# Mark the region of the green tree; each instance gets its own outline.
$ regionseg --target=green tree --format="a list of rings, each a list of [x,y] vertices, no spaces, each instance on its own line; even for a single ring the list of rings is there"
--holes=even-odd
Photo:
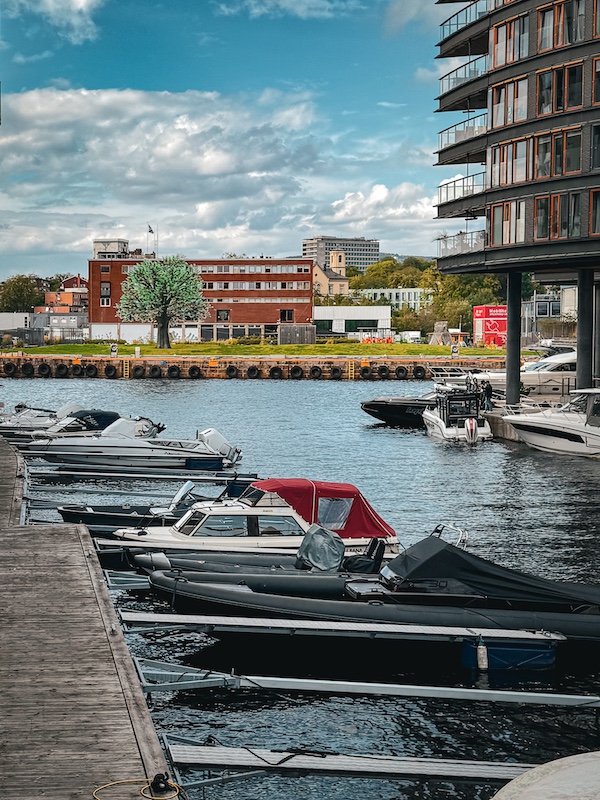
[[[48,291],[53,292],[58,292],[64,280],[65,280],[73,276],[71,273],[60,273],[53,276],[47,278],[49,288]]]
[[[202,295],[202,281],[180,255],[156,260],[148,259],[141,262],[129,274],[122,286],[123,293],[117,311],[122,320],[152,322],[157,325],[157,347],[162,349],[170,348],[169,325],[173,320],[180,321],[187,319],[201,320],[205,318],[210,307],[208,302]]]
[[[34,306],[43,304],[44,300],[44,293],[37,288],[36,281],[36,276],[16,275],[6,280],[0,287],[0,311],[7,312],[29,312]]]

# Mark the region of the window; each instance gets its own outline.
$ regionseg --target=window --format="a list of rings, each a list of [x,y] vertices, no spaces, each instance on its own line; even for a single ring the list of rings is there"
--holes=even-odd
[[[581,171],[581,132],[579,128],[566,131],[561,131],[550,134],[543,134],[535,137],[535,164],[534,175],[535,179],[542,179],[552,176],[557,176]]]
[[[108,265],[101,265],[101,273],[106,274],[106,273],[110,273],[110,266]]]
[[[553,45],[554,11],[555,10],[551,7],[540,10],[538,17],[538,52],[541,52],[552,49]]]
[[[537,87],[537,115],[541,116],[574,108],[581,106],[583,101],[583,68],[581,62],[564,67],[558,67],[538,74]]]
[[[567,0],[566,2],[560,3],[556,6],[556,16],[555,43],[556,47],[566,46],[583,40],[584,36],[585,14],[585,0]]]
[[[219,322],[230,321],[230,309],[218,309],[216,312],[216,321]]]
[[[353,498],[328,498],[320,497],[318,503],[317,519],[319,524],[328,529],[336,531],[343,529],[349,515],[353,502]]]
[[[280,309],[280,322],[286,323],[293,322],[294,313],[292,309]]]
[[[527,79],[524,78],[494,87],[490,91],[490,95],[492,127],[499,127],[527,119]]]
[[[600,190],[595,190],[591,192],[590,211],[590,235],[600,235]]]
[[[539,116],[551,113],[552,109],[552,71],[548,71],[538,75],[538,79],[537,90],[538,94],[537,101],[537,114]]]
[[[215,515],[207,515],[205,521],[200,524],[192,533],[193,536],[234,536],[239,537],[248,535],[247,519],[245,515]]]
[[[535,199],[534,214],[534,223],[535,231],[534,238],[537,240],[549,239],[549,197],[539,197]]]
[[[580,193],[561,193],[543,197],[535,198],[535,240],[553,239],[553,240],[579,237],[581,233]]]
[[[565,173],[581,172],[581,133],[578,131],[566,132],[564,136],[565,142],[565,150],[566,154],[565,165]]]
[[[103,307],[110,307],[111,304],[110,297],[101,297],[100,300],[100,306]]]
[[[593,125],[591,132],[591,168],[594,169],[600,168],[600,125]]]
[[[551,139],[550,135],[543,135],[536,138],[535,174],[535,178],[540,178],[549,177],[551,173]]]
[[[101,282],[100,285],[100,296],[106,298],[106,297],[110,297],[111,293],[111,286],[110,282]]]
[[[510,201],[492,206],[491,211],[491,243],[493,246],[508,245],[524,241],[524,234],[525,228],[524,223],[525,205],[525,201]]]
[[[528,49],[529,21],[526,15],[495,26],[490,33],[491,38],[492,66],[499,67],[528,56]]]
[[[265,515],[257,517],[258,527],[258,536],[269,535],[300,536],[304,536],[304,531],[299,524],[294,518],[285,516]]]

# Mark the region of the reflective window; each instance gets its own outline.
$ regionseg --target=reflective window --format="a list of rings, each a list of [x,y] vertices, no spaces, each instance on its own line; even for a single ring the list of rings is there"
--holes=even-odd
[[[344,527],[351,509],[353,501],[353,498],[319,498],[317,518],[319,524],[331,530],[338,530]]]
[[[192,534],[194,536],[248,536],[247,519],[245,515],[224,515],[209,515],[202,524],[195,529]]]
[[[259,535],[272,535],[295,536],[300,536],[304,535],[304,531],[295,519],[291,517],[285,516],[266,515],[258,517],[258,529]]]
[[[205,517],[207,515],[203,512],[195,511],[191,510],[180,519],[174,526],[179,532],[190,536],[192,532]]]

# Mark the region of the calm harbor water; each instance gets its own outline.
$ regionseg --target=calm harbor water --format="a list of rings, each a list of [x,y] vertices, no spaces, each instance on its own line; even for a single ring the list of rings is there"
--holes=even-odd
[[[360,401],[387,394],[421,395],[432,386],[426,382],[176,381],[37,380],[3,380],[0,397],[8,410],[20,401],[53,409],[67,402],[151,417],[168,425],[165,435],[192,439],[196,430],[214,426],[245,452],[240,470],[271,476],[302,477],[355,483],[407,545],[428,534],[439,523],[454,523],[469,530],[469,550],[503,564],[556,579],[599,582],[600,546],[600,462],[539,453],[514,443],[490,442],[471,448],[432,441],[422,432],[382,427],[360,409]],[[242,694],[220,693],[155,696],[153,714],[157,729],[202,740],[209,734],[229,746],[326,748],[346,753],[373,753],[536,763],[600,747],[594,712],[403,699],[286,696],[256,691]],[[400,800],[404,798],[490,798],[493,786],[353,780],[257,778],[208,790],[206,796],[239,800],[247,798]],[[203,641],[192,635],[164,636],[128,637],[135,655],[201,664]],[[568,673],[560,671],[502,679],[510,684],[574,691],[598,692],[599,665],[593,659]],[[469,682],[472,676],[442,672],[428,676],[409,675],[407,681]],[[160,602],[122,594],[114,600],[130,609],[160,608]],[[229,665],[241,672],[248,663],[242,647]],[[100,489],[86,501],[110,502]],[[403,671],[399,652],[398,675]],[[71,503],[82,500],[69,494]]]

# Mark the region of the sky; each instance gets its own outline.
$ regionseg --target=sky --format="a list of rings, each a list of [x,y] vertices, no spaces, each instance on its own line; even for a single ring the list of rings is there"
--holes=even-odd
[[[94,238],[116,237],[129,240],[131,248],[156,249],[159,256],[181,254],[189,258],[219,258],[226,254],[281,257],[300,255],[303,239],[321,235],[380,239],[381,251],[407,255],[435,256],[437,235],[454,231],[451,221],[434,219],[438,184],[454,176],[449,168],[436,167],[437,132],[461,118],[436,112],[439,76],[453,68],[449,60],[436,60],[439,23],[462,6],[437,4],[430,0],[160,0],[2,0],[0,24],[0,77],[2,84],[0,139],[0,281],[13,274],[86,273]]]

